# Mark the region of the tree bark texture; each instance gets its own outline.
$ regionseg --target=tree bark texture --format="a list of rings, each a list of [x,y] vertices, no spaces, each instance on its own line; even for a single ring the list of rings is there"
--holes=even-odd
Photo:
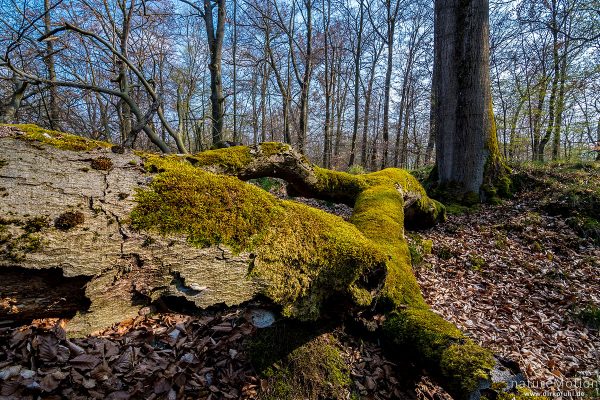
[[[458,185],[458,192],[480,194],[484,181],[484,175],[491,175],[492,180],[502,173],[503,167],[499,154],[491,101],[489,62],[489,0],[455,0],[445,1],[437,0],[435,4],[435,60],[437,72],[433,105],[436,119],[434,125],[437,151],[436,158],[438,178],[440,185]]]

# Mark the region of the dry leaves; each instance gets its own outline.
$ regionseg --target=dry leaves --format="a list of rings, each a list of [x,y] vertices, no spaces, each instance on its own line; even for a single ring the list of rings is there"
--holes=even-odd
[[[245,352],[245,343],[257,331],[250,323],[253,309],[235,308],[226,311],[207,312],[200,316],[187,316],[176,314],[146,315],[120,324],[96,336],[79,339],[66,339],[60,320],[48,319],[35,321],[32,325],[14,329],[0,328],[0,399],[33,399],[39,396],[45,399],[209,399],[257,399],[261,391],[268,388],[268,381],[257,376]],[[331,333],[338,338],[353,381],[350,389],[367,399],[451,399],[444,391],[433,383],[411,364],[399,365],[388,360],[377,345],[357,339],[340,328]]]
[[[577,310],[588,305],[600,306],[600,249],[591,242],[578,237],[562,219],[537,213],[534,208],[535,202],[530,193],[523,193],[518,199],[499,206],[486,206],[472,215],[451,216],[448,222],[424,233],[425,238],[433,240],[434,254],[426,257],[424,265],[415,272],[426,299],[433,309],[468,333],[481,344],[508,358],[518,361],[522,369],[531,380],[554,382],[564,377],[596,376],[600,367],[600,333],[587,327],[576,316]]]

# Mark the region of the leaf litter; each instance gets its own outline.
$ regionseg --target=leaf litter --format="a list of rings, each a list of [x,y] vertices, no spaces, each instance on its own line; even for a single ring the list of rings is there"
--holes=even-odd
[[[480,344],[491,349],[499,355],[517,362],[529,381],[541,382],[551,387],[560,388],[566,379],[594,377],[600,381],[600,335],[597,328],[585,323],[580,317],[581,310],[588,308],[597,310],[600,305],[600,249],[593,239],[581,238],[568,226],[563,217],[545,214],[539,192],[525,190],[513,199],[500,205],[483,205],[478,210],[459,215],[450,215],[446,223],[421,233],[421,240],[433,240],[433,251],[414,269],[426,300],[433,310],[455,324]]]

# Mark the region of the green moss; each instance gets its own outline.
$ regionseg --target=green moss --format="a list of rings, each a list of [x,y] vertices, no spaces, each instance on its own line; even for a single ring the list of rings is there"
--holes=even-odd
[[[38,235],[29,233],[25,233],[12,240],[10,235],[5,242],[5,246],[4,253],[7,258],[15,262],[19,262],[25,259],[27,254],[38,251],[42,247],[43,243],[41,237]]]
[[[236,146],[228,148],[209,150],[186,157],[186,160],[190,162],[192,165],[205,166],[211,166],[213,165],[222,167],[227,173],[235,173],[252,161],[252,157],[250,153],[250,148],[243,146]]]
[[[280,154],[285,152],[289,152],[291,150],[291,146],[283,143],[275,142],[265,142],[260,144],[260,150],[262,154],[266,156],[270,156]]]
[[[393,186],[381,185],[368,188],[360,193],[357,199],[351,221],[368,238],[377,245],[380,251],[388,256],[387,269],[388,273],[382,293],[382,298],[396,307],[406,305],[421,307],[425,306],[418,284],[412,272],[409,249],[404,238],[404,216],[403,199],[401,195]]]
[[[394,312],[390,314],[384,326],[384,334],[391,343],[398,346],[408,346],[416,350],[416,356],[420,357],[423,362],[430,364],[434,364],[440,359],[442,352],[452,344],[464,338],[463,334],[452,324],[430,310],[423,307],[423,309],[410,309],[398,312]]]
[[[370,306],[373,302],[373,295],[367,290],[363,288],[359,287],[355,285],[350,285],[349,292],[354,303],[362,307],[366,307]]]
[[[258,255],[252,260],[250,275],[264,285],[263,293],[282,306],[284,315],[307,319],[318,318],[323,300],[335,293],[345,293],[363,274],[384,264],[384,255],[352,225],[335,216],[299,203],[279,200],[257,187],[232,177],[217,175],[198,169],[178,158],[170,157],[148,156],[145,163],[161,173],[155,177],[148,190],[139,190],[136,195],[137,205],[131,214],[132,226],[138,229],[156,231],[163,234],[185,234],[191,244],[202,247],[222,243],[237,252],[250,251]]]
[[[478,194],[473,192],[466,192],[463,196],[461,202],[463,204],[469,207],[479,203],[480,202],[480,198]]]
[[[470,254],[469,257],[470,268],[475,271],[479,271],[478,272],[483,270],[487,267],[487,263],[485,259],[479,255],[475,254]]]
[[[46,129],[40,127],[32,124],[21,124],[17,125],[5,125],[8,126],[13,127],[23,132],[24,134],[17,137],[24,140],[41,142],[63,150],[82,151],[89,151],[100,147],[103,148],[108,148],[112,146],[112,144],[105,142],[88,139],[83,137]]]
[[[366,181],[364,179],[365,175],[356,176],[345,172],[334,171],[318,167],[314,167],[314,173],[317,179],[317,183],[315,185],[315,189],[322,194],[335,197],[342,200],[348,204],[352,204],[360,192],[368,186]]]
[[[499,197],[510,197],[512,190],[512,185],[510,177],[511,171],[503,157],[499,149],[495,119],[493,111],[493,106],[491,101],[489,101],[488,115],[489,113],[490,126],[486,143],[487,157],[484,169],[483,184],[481,190],[484,195],[484,200],[488,202],[495,203],[499,203]]]
[[[258,398],[265,399],[345,399],[349,393],[349,388],[352,382],[345,361],[340,352],[340,346],[336,338],[329,333],[315,334],[313,328],[293,325],[260,330],[250,341],[248,345],[249,353],[253,365],[266,381],[266,385],[260,393]]]
[[[113,167],[113,163],[111,159],[106,157],[100,157],[93,159],[91,162],[91,167],[96,170],[108,171],[112,169]]]
[[[54,221],[54,225],[57,229],[64,230],[68,230],[74,227],[83,223],[85,219],[84,214],[78,210],[73,212],[69,211],[62,214]]]
[[[48,217],[44,216],[37,216],[39,217],[35,217],[27,219],[24,225],[24,230],[28,233],[33,233],[41,231],[44,228],[48,227],[49,223],[49,221]]]
[[[461,344],[457,343],[453,344],[442,352],[440,365],[442,374],[448,381],[450,391],[456,393],[460,393],[463,398],[468,394],[474,391],[482,381],[486,381],[490,378],[489,374],[495,364],[495,361],[492,353],[478,346],[468,339],[466,342]]]
[[[453,395],[459,398],[464,398],[476,388],[481,379],[489,379],[489,373],[495,363],[493,356],[490,352],[478,346],[464,336],[456,327],[428,309],[410,309],[390,314],[384,326],[384,333],[388,341],[402,351],[407,351],[411,353],[425,365],[429,366],[442,376],[443,380]]]

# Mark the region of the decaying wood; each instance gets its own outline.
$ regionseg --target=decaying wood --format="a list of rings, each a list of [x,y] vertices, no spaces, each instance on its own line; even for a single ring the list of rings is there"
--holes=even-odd
[[[85,283],[85,295],[93,301],[89,310],[79,308],[80,302],[73,301],[63,310],[67,315],[79,311],[67,327],[72,334],[84,334],[119,321],[136,316],[142,304],[135,304],[132,297],[156,299],[162,296],[179,296],[203,308],[217,304],[236,305],[251,299],[260,289],[256,283],[246,278],[250,254],[244,253],[233,256],[228,249],[215,246],[201,249],[189,245],[183,237],[164,237],[131,231],[125,223],[134,204],[133,196],[136,189],[145,187],[150,179],[140,165],[142,160],[133,153],[116,154],[107,149],[84,152],[65,151],[49,146],[8,137],[0,137],[2,165],[0,172],[0,215],[4,221],[13,249],[0,255],[0,276],[4,276],[13,268],[27,269],[30,282],[19,280],[4,281],[0,290],[0,321],[48,317],[48,306],[58,294],[50,290],[38,290],[39,302],[21,301],[16,292],[37,290],[35,284],[49,268],[58,268],[64,276]],[[54,225],[58,217],[69,210],[83,213],[83,223],[67,230],[56,229]],[[23,225],[35,217],[48,218],[48,226],[28,235]],[[113,166],[108,172],[91,168],[92,161],[100,157],[110,158]],[[40,239],[41,245],[34,251],[20,251],[29,238]]]

